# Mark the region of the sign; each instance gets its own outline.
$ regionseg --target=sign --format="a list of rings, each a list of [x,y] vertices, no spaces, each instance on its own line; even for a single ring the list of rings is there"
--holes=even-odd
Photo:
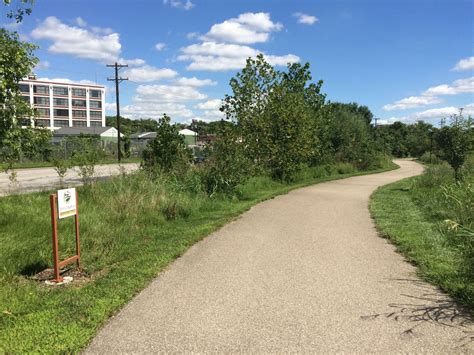
[[[59,219],[65,218],[71,216],[76,215],[77,211],[76,200],[76,191],[74,187],[69,189],[58,190],[58,209]]]

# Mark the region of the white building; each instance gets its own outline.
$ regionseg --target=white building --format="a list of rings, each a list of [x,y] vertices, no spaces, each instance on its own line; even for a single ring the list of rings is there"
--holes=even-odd
[[[48,127],[52,129],[56,129],[62,127],[105,127],[105,87],[96,85],[85,85],[36,80],[33,76],[28,78],[19,82],[19,84],[23,99],[36,109],[37,115],[35,119],[36,126]]]

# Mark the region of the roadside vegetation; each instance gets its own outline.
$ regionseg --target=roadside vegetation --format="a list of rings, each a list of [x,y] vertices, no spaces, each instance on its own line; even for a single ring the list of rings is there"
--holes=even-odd
[[[439,150],[437,156],[422,155],[421,160],[428,165],[424,175],[400,181],[380,188],[372,196],[370,208],[376,224],[381,234],[393,242],[408,259],[419,267],[419,275],[438,286],[474,312],[474,156],[472,152],[474,137],[471,118],[466,119],[461,115],[456,115],[452,120],[450,125],[442,127],[438,139]]]
[[[151,126],[158,136],[143,151],[140,171],[128,175],[124,173],[107,181],[98,183],[93,179],[94,169],[102,154],[92,137],[80,137],[70,155],[57,151],[46,151],[60,177],[64,177],[71,162],[79,164],[85,186],[78,188],[82,255],[82,270],[63,270],[73,273],[76,281],[66,286],[48,287],[38,279],[43,271],[51,265],[51,230],[48,192],[7,196],[0,199],[0,353],[47,352],[78,352],[87,344],[104,321],[128,301],[167,265],[193,244],[259,202],[295,188],[328,180],[392,169],[391,154],[399,148],[401,131],[406,150],[403,154],[417,156],[434,151],[432,143],[435,129],[420,123],[417,130],[403,126],[393,130],[372,126],[373,116],[368,108],[359,104],[330,102],[322,92],[322,80],[313,82],[309,64],[289,64],[285,71],[276,70],[261,55],[248,59],[245,67],[230,80],[231,94],[223,98],[221,110],[227,119],[214,124],[193,123],[198,131],[216,134],[216,140],[204,148],[202,162],[195,165],[177,125],[166,114],[157,122],[127,123],[130,130]],[[1,84],[8,94],[0,97],[0,105],[5,107],[0,118],[0,152],[14,181],[14,165],[27,150],[30,139],[14,139],[26,134],[43,135],[37,130],[22,130],[16,118],[19,112],[29,116],[28,108],[20,105],[18,83],[36,64],[32,46],[20,41],[18,36],[2,29],[0,39],[12,48],[8,53],[24,63],[15,68],[13,59],[0,52],[1,65],[12,70]],[[59,222],[59,235],[61,260],[74,251],[73,219],[66,219]],[[456,212],[451,215],[450,231],[472,230],[472,223],[459,220]],[[458,147],[458,136],[449,134],[447,139],[434,139],[445,148],[449,145]],[[407,137],[415,137],[425,145],[417,150]],[[463,151],[458,149],[453,163],[458,164]],[[462,189],[454,189],[453,196],[460,199]],[[463,174],[459,172],[457,184],[463,183]]]

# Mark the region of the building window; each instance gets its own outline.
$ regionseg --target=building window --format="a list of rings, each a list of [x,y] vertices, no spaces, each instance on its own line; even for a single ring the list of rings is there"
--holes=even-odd
[[[29,85],[27,84],[19,84],[19,88],[22,93],[29,93]]]
[[[45,106],[49,106],[50,105],[50,101],[48,97],[34,97],[34,104],[39,105]]]
[[[77,88],[72,88],[72,96],[79,97],[86,97],[86,91],[85,89]]]
[[[38,94],[47,95],[49,94],[49,87],[47,86],[38,85],[34,85],[33,88],[33,92]]]
[[[67,109],[54,109],[54,116],[57,117],[69,117],[69,110]]]
[[[102,111],[90,111],[90,118],[92,119],[96,119],[94,120],[100,119],[101,121],[102,117]]]
[[[81,110],[72,110],[73,118],[85,118],[87,117],[86,112],[87,111]]]
[[[90,124],[91,127],[101,127],[102,125],[103,124],[99,121],[91,121]]]
[[[57,127],[69,127],[69,121],[67,120],[54,120],[54,126]]]
[[[87,122],[85,121],[73,121],[73,127],[85,127],[87,126]]]
[[[53,94],[56,95],[67,96],[68,94],[68,88],[66,87],[53,87]]]
[[[86,101],[84,100],[73,99],[72,102],[72,106],[77,107],[81,107],[86,108]]]
[[[21,121],[21,126],[27,126],[27,127],[31,126],[31,120],[28,118],[23,118]]]
[[[21,97],[25,102],[30,103],[30,99],[29,96],[21,96]]]
[[[54,106],[68,106],[68,99],[60,98],[53,98],[53,102]]]
[[[50,110],[47,108],[36,108],[37,115],[40,117],[49,117],[50,115]]]
[[[99,109],[103,108],[101,106],[101,102],[99,101],[90,101],[90,108],[93,109]]]
[[[101,98],[101,91],[99,90],[90,90],[90,98],[94,98],[99,99]]]
[[[50,121],[48,120],[44,120],[38,119],[36,120],[35,121],[35,126],[38,127],[49,127],[50,125]]]

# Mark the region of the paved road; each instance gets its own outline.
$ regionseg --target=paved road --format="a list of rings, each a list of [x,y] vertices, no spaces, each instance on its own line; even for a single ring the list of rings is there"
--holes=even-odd
[[[12,184],[9,179],[9,175],[0,172],[0,196],[12,193],[20,193],[55,188],[59,186],[59,178],[53,167],[49,167],[45,168],[17,169],[16,168],[18,184]],[[96,172],[95,177],[105,177],[120,173],[119,164],[105,164],[103,165],[97,165],[95,169]],[[78,170],[74,167],[68,171],[64,181],[64,185],[72,186],[81,185],[81,180],[78,174]],[[138,168],[138,164],[133,163],[123,164],[122,165],[126,170],[128,172]]]
[[[449,353],[473,351],[473,343],[474,329],[460,313],[448,297],[416,277],[415,268],[406,262],[387,241],[377,236],[367,208],[369,197],[377,186],[421,173],[421,166],[411,161],[397,161],[401,169],[380,174],[357,177],[307,187],[259,204],[241,217],[194,246],[159,275],[149,286],[103,327],[85,353],[205,352],[232,353],[239,352],[252,353],[314,352],[321,353],[411,352]]]

